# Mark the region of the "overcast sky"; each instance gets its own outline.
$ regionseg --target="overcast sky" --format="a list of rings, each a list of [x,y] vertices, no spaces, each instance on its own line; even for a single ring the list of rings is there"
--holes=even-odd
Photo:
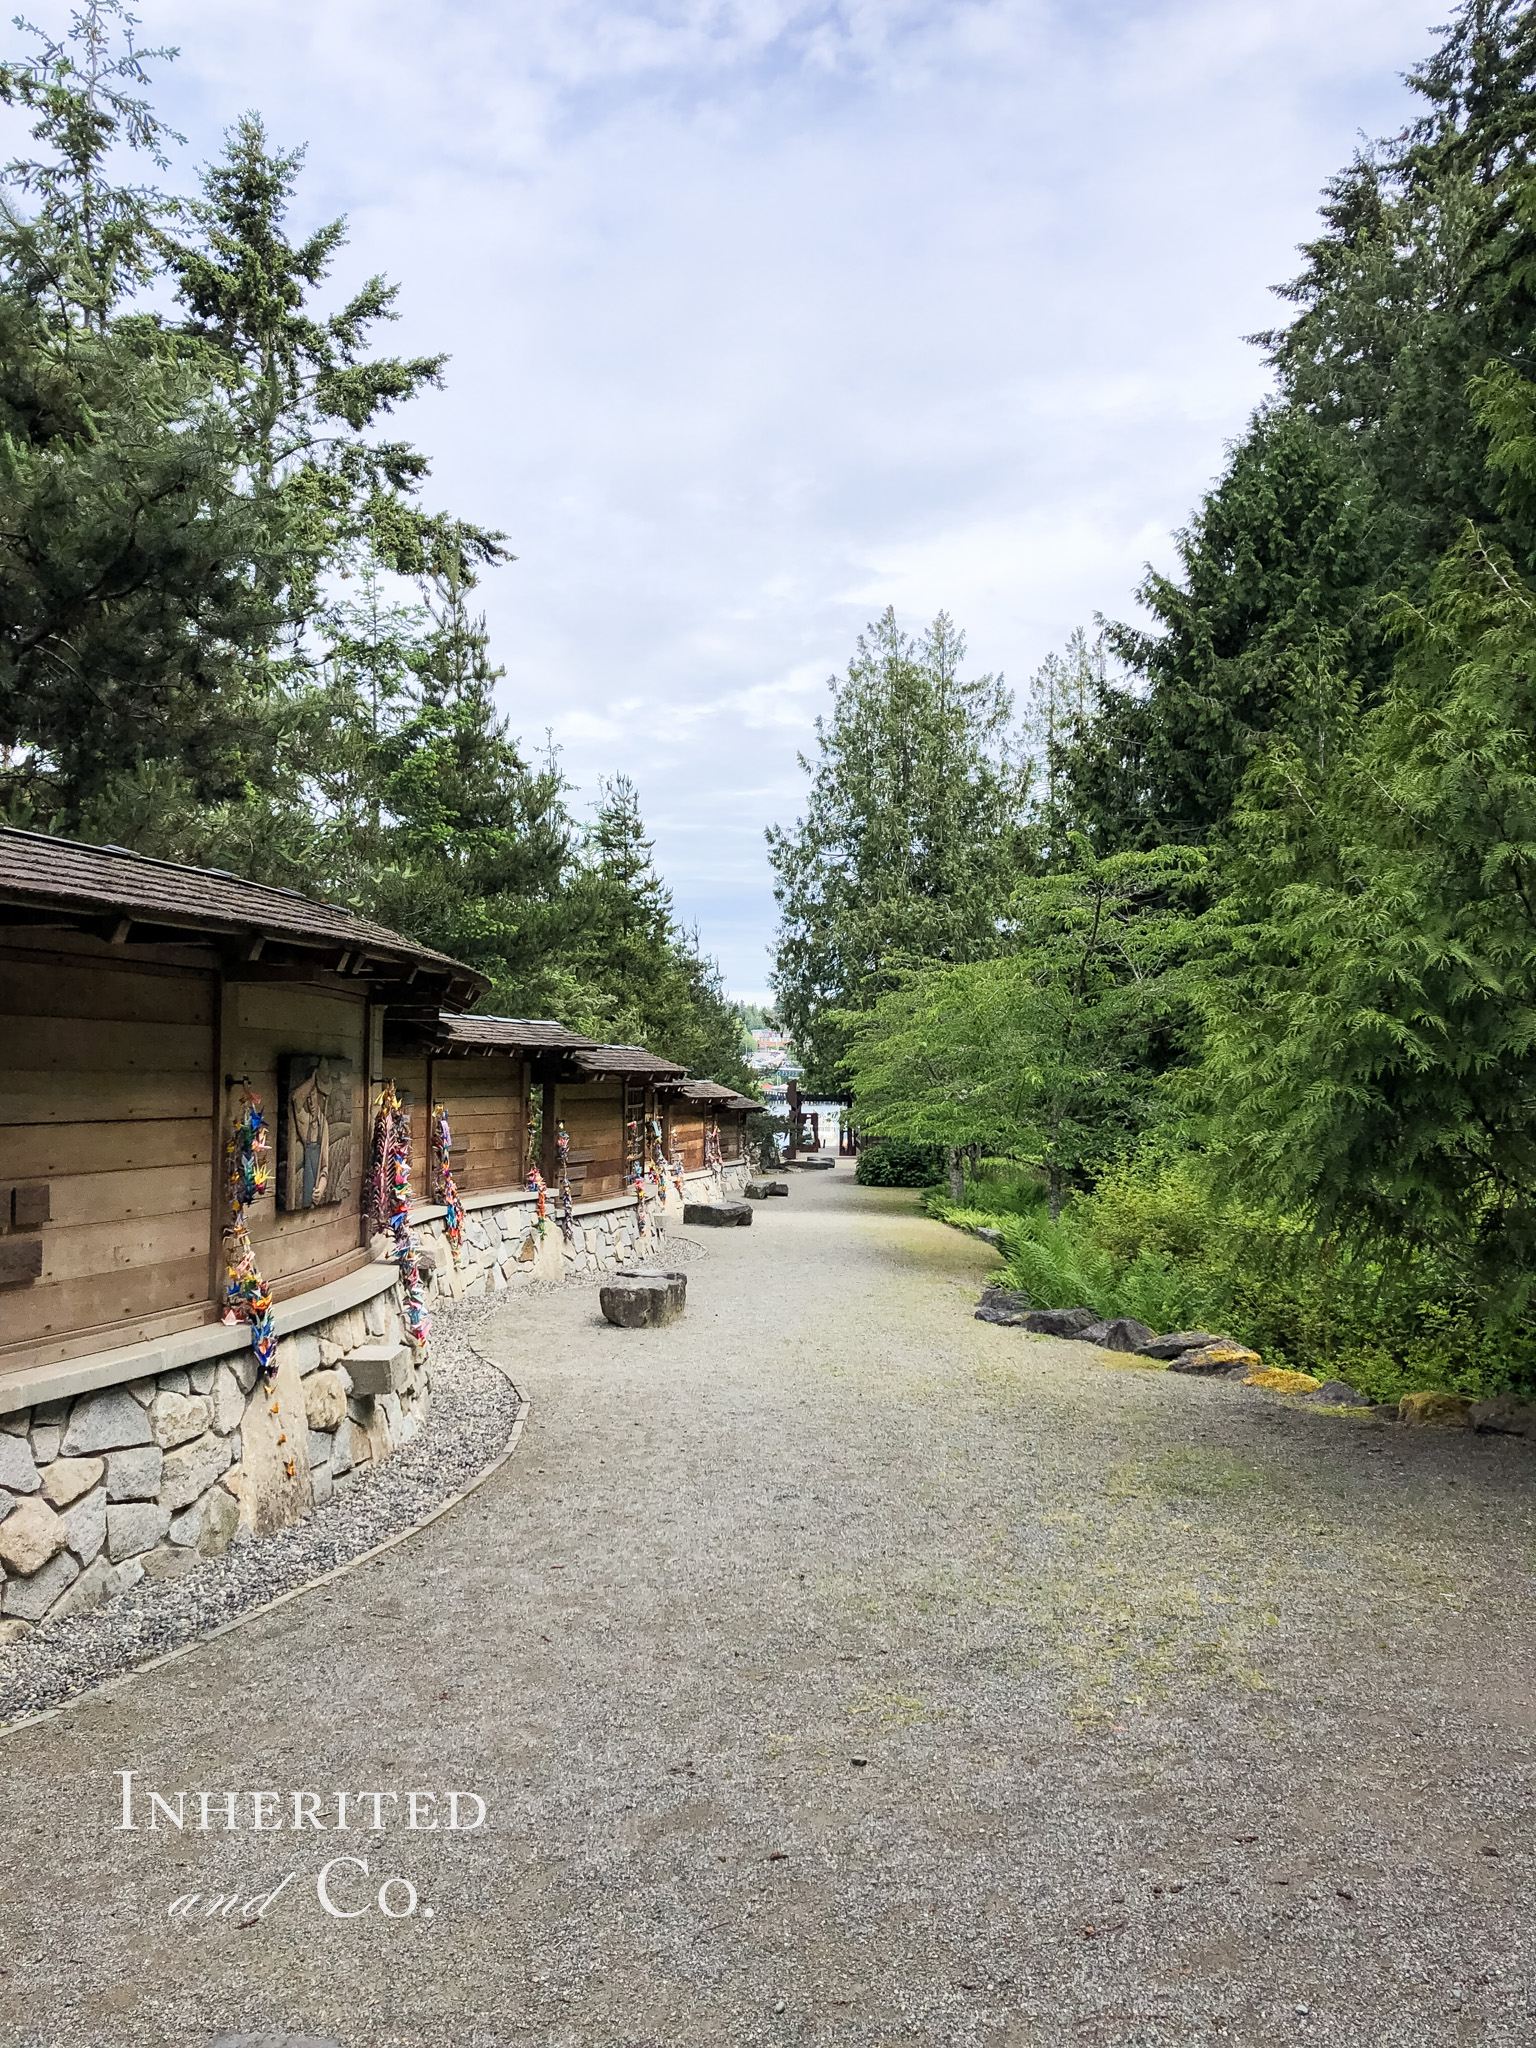
[[[550,727],[585,802],[602,772],[633,774],[677,901],[742,996],[765,990],[775,918],[762,827],[795,816],[804,786],[794,760],[863,622],[889,602],[912,629],[945,607],[967,631],[973,669],[1003,669],[1016,684],[1096,610],[1126,616],[1144,561],[1170,562],[1170,541],[1267,384],[1261,359],[1240,337],[1274,318],[1267,286],[1292,273],[1323,181],[1366,135],[1400,128],[1409,104],[1399,75],[1425,52],[1445,0],[1146,0],[1146,4],[792,4],[792,0],[386,4],[386,0],[140,0],[144,38],[183,46],[155,97],[201,156],[240,110],[259,107],[276,139],[310,148],[299,226],[345,211],[353,225],[341,283],[381,269],[404,285],[394,346],[450,351],[449,388],[411,407],[406,428],[434,457],[433,502],[505,530],[519,559],[483,585],[508,710],[527,741]]]

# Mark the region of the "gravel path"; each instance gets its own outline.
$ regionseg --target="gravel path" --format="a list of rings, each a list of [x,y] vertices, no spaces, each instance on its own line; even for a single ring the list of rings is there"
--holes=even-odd
[[[341,1482],[334,1497],[302,1524],[259,1542],[240,1540],[223,1558],[202,1560],[186,1576],[171,1582],[145,1580],[98,1613],[42,1624],[16,1644],[0,1650],[0,1728],[166,1652],[174,1650],[351,1560],[408,1527],[472,1479],[507,1441],[521,1398],[508,1376],[475,1350],[475,1339],[483,1340],[492,1300],[466,1299],[436,1321],[433,1406],[428,1424],[416,1441],[377,1470],[363,1465]]]
[[[365,2048],[836,2048],[1327,2043],[1361,2048],[1526,2047],[1536,2033],[1531,1820],[1536,1808],[1533,1453],[1521,1442],[1344,1419],[973,1321],[971,1307],[995,1255],[838,1169],[757,1210],[751,1231],[716,1232],[689,1267],[689,1316],[667,1331],[612,1331],[583,1286],[489,1307],[485,1343],[533,1400],[518,1455],[465,1503],[410,1543],[207,1647],[0,1742],[0,2038],[36,2048],[189,2043],[269,2028]],[[298,1790],[384,1794],[345,1835],[221,1829],[118,1829],[121,1769],[147,1791]],[[478,1833],[409,1830],[410,1790],[474,1791],[489,1811]],[[257,1899],[295,1873],[268,1910],[179,1920],[166,1908],[191,1891]],[[344,1872],[338,1920],[319,1906],[315,1872],[339,1853],[369,1860]],[[384,1878],[410,1879],[421,1910],[391,1921],[372,1902]]]

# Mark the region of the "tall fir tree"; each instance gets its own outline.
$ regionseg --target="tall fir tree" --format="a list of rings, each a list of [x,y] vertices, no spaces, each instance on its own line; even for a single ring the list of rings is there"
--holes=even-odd
[[[920,961],[970,961],[997,951],[999,919],[1024,853],[1030,770],[1013,730],[1013,699],[999,676],[961,677],[965,639],[942,612],[918,641],[904,633],[889,608],[860,638],[845,679],[831,679],[832,713],[816,723],[817,755],[800,761],[812,784],[805,815],[790,827],[772,827],[767,834],[780,918],[773,983],[780,1013],[807,1071],[807,1088],[837,1095],[847,1088],[837,1069],[848,1039],[832,1013],[859,1010],[871,1003],[895,971]]]

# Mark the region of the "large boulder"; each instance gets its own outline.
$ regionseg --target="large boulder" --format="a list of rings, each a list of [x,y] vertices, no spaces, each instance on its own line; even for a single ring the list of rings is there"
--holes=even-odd
[[[1156,1336],[1136,1347],[1137,1355],[1161,1361],[1171,1361],[1186,1352],[1200,1350],[1212,1344],[1229,1344],[1235,1341],[1227,1335],[1197,1330],[1186,1330],[1162,1336]]]
[[[1363,1395],[1347,1383],[1336,1379],[1328,1379],[1314,1392],[1303,1397],[1313,1404],[1351,1407],[1367,1409],[1375,1405],[1368,1397]]]
[[[1168,1369],[1172,1373],[1245,1377],[1250,1373],[1262,1370],[1263,1363],[1261,1355],[1233,1342],[1222,1340],[1191,1348],[1169,1361]]]
[[[600,1303],[603,1315],[611,1323],[620,1328],[662,1327],[682,1317],[686,1301],[686,1275],[680,1272],[646,1268],[619,1269],[600,1289]]]
[[[1464,1427],[1469,1426],[1473,1404],[1468,1398],[1437,1390],[1424,1390],[1403,1396],[1399,1405],[1399,1418],[1407,1424]]]
[[[243,1524],[253,1535],[264,1536],[305,1519],[313,1505],[313,1491],[307,1459],[307,1421],[298,1358],[290,1347],[280,1347],[275,1380],[258,1386],[250,1398],[241,1430],[241,1460],[233,1474]]]
[[[1490,1400],[1473,1403],[1469,1418],[1472,1427],[1477,1431],[1518,1435],[1536,1435],[1536,1404],[1520,1402],[1507,1395]]]
[[[750,1180],[744,1186],[744,1194],[747,1199],[755,1201],[778,1196],[787,1197],[789,1193],[788,1184],[776,1181]]]
[[[1100,1320],[1091,1308],[1057,1309],[1032,1310],[1023,1318],[1021,1326],[1032,1333],[1055,1337],[1076,1339],[1085,1330]]]
[[[975,1311],[975,1319],[1003,1326],[1023,1326],[1031,1309],[1028,1295],[1022,1291],[988,1285],[983,1291],[980,1303]]]
[[[1078,1333],[1078,1340],[1102,1348],[1125,1353],[1138,1353],[1147,1341],[1155,1338],[1155,1333],[1147,1326],[1134,1318],[1122,1317],[1091,1324]]]
[[[751,1226],[753,1210],[747,1201],[733,1202],[699,1203],[689,1202],[684,1204],[683,1223],[688,1224],[718,1227]]]

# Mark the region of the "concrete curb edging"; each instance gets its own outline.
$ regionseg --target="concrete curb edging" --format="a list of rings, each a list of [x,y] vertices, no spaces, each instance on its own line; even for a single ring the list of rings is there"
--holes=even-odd
[[[519,1393],[519,1403],[507,1441],[494,1458],[464,1485],[405,1528],[358,1555],[244,1613],[203,1632],[188,1643],[112,1675],[65,1698],[56,1705],[0,1727],[0,1741],[66,1714],[89,1700],[111,1694],[135,1680],[189,1656],[209,1644],[337,1580],[417,1536],[473,1494],[508,1463],[518,1447],[532,1404],[528,1397]],[[517,1389],[508,1369],[473,1343],[469,1348]]]

